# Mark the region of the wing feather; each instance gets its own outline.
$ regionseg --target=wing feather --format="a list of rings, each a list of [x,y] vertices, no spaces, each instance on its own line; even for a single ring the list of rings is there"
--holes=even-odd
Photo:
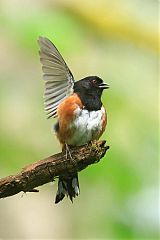
[[[48,94],[46,97],[46,99],[47,101],[51,99],[54,99],[55,102],[56,97],[60,97],[60,95],[65,94],[66,89],[65,91],[65,89],[60,89],[60,90],[53,93]]]
[[[44,95],[45,96],[49,95],[58,91],[63,88],[67,88],[67,84],[65,83],[59,86],[59,85],[56,86],[55,84],[54,87],[48,88],[46,88]]]
[[[43,79],[46,81],[60,82],[65,81],[66,81],[66,80],[65,76],[60,74],[59,75],[49,74],[45,74],[44,72],[43,77]]]
[[[57,108],[62,101],[73,92],[74,79],[72,74],[70,70],[59,52],[52,42],[48,39],[44,37],[39,37],[38,41],[40,48],[39,54],[40,56],[40,60],[42,64],[43,78],[45,82],[44,100],[45,104],[45,111],[47,112],[48,118],[52,117],[56,117]]]
[[[42,69],[44,73],[49,74],[53,74],[53,70],[55,73],[55,75],[59,75],[59,69],[58,68],[54,68],[49,66],[44,66],[46,65],[42,66]],[[65,72],[62,68],[61,73],[61,74],[65,74]]]

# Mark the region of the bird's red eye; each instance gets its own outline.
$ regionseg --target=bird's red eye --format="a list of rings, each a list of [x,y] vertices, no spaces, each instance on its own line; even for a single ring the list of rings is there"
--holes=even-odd
[[[92,79],[92,83],[95,84],[98,82],[94,79],[93,81]]]

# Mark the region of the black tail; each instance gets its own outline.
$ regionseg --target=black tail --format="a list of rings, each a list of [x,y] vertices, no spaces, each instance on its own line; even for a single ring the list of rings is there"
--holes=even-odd
[[[73,198],[74,198],[79,195],[80,192],[78,179],[78,175],[76,172],[75,175],[64,177],[59,177],[58,186],[58,190],[56,196],[55,203],[57,203],[61,201],[65,196],[65,195],[69,196],[70,199],[73,203]]]

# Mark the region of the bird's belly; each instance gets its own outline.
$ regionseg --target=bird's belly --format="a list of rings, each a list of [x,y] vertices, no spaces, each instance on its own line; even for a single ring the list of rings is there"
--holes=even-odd
[[[93,140],[98,139],[101,134],[103,126],[102,127],[103,123],[102,118],[104,114],[104,110],[103,106],[100,110],[96,111],[89,111],[85,109],[79,109],[81,108],[76,109],[76,116],[72,122],[70,123],[69,130],[72,133],[68,139],[66,139],[66,143],[69,145],[78,146],[83,145]]]

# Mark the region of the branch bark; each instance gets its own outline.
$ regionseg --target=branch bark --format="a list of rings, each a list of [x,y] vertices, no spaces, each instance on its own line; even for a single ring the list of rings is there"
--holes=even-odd
[[[66,159],[66,154],[64,151],[60,153],[56,154],[27,166],[23,168],[21,172],[15,175],[8,176],[0,180],[0,198],[3,198],[14,195],[22,191],[25,192],[39,192],[34,188],[55,180],[53,179],[58,176],[64,176],[69,174],[73,174],[74,172],[78,172],[84,169],[89,165],[99,162],[109,148],[109,146],[105,146],[106,141],[96,141],[86,145],[70,149],[71,155],[74,160],[75,165],[70,159]]]

